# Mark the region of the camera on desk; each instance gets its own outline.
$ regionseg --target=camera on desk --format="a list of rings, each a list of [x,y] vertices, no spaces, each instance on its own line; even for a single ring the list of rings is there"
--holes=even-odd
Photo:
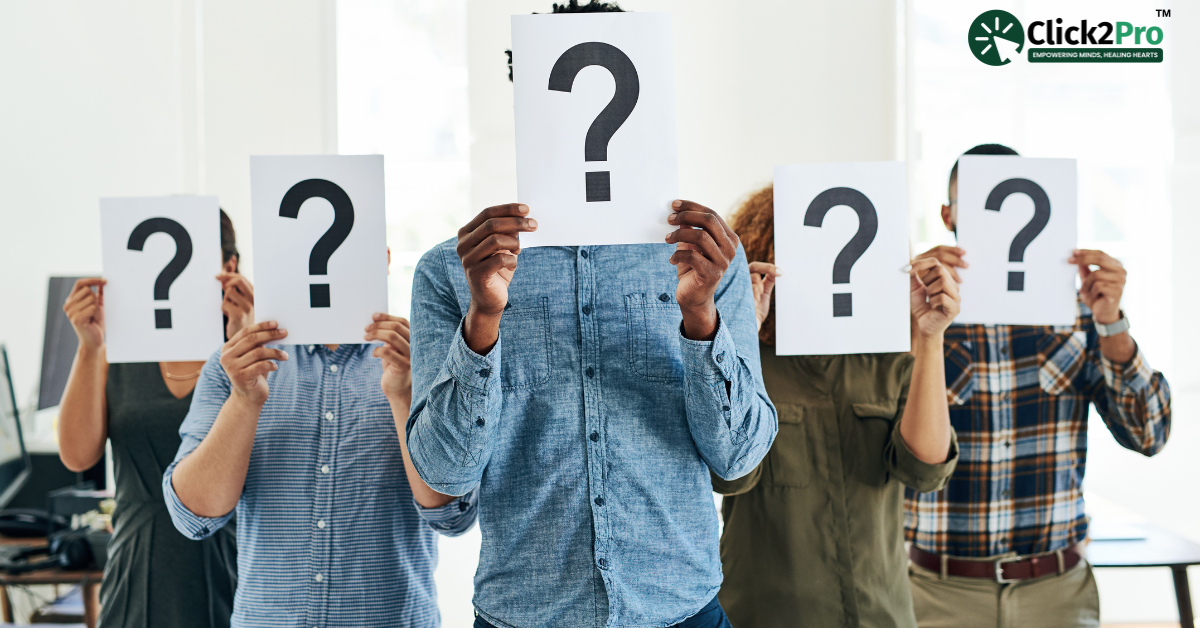
[[[0,557],[0,568],[10,574],[18,574],[45,568],[60,568],[64,570],[103,569],[107,559],[107,548],[111,538],[111,493],[93,490],[88,486],[66,488],[50,492],[47,497],[47,510],[40,513],[33,511],[24,514],[29,521],[23,521],[21,527],[27,531],[38,526],[49,542],[45,547],[15,548]]]

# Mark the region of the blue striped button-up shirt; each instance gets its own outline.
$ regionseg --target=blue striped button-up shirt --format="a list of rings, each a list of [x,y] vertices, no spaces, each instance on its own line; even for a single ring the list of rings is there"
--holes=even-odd
[[[269,398],[261,412],[244,488],[236,510],[238,521],[238,583],[232,621],[234,627],[437,627],[440,623],[433,574],[437,558],[437,532],[454,536],[468,530],[477,515],[473,493],[438,509],[424,510],[415,504],[407,481],[392,412],[380,386],[381,360],[370,356],[377,344],[342,345],[333,352],[322,346],[283,346],[290,356],[269,377]],[[208,433],[232,388],[219,360],[219,352],[204,365],[187,418],[180,428],[182,443],[175,461],[164,474],[163,489],[175,527],[191,538],[203,539],[228,522],[234,513],[212,519],[194,514],[181,502],[172,487],[172,475],[178,462],[197,448]]]
[[[718,516],[713,501],[710,471],[731,480],[756,468],[776,434],[776,413],[763,387],[749,271],[741,248],[715,292],[720,325],[713,341],[694,341],[681,336],[677,270],[668,261],[675,247],[669,244],[583,247],[547,247],[524,249],[510,286],[496,346],[484,357],[470,350],[461,336],[461,321],[470,304],[469,287],[452,239],[426,254],[417,267],[413,291],[413,403],[408,426],[411,458],[423,478],[436,490],[458,495],[480,490],[481,557],[475,580],[475,608],[489,623],[501,627],[534,628],[662,627],[675,624],[703,609],[719,589]]]

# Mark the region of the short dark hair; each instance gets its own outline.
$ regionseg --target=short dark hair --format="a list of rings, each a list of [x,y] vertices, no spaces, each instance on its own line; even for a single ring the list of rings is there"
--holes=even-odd
[[[580,13],[591,13],[624,12],[615,1],[613,2],[597,0],[591,0],[586,4],[580,5],[578,0],[569,0],[564,4],[553,3],[551,14]],[[507,55],[508,77],[511,83],[513,79],[512,60],[512,49],[504,51]]]
[[[1018,152],[1011,148],[1000,144],[980,144],[966,151],[963,155],[1002,155],[1019,156]],[[959,162],[957,159],[950,173],[950,182],[954,182],[957,178],[958,172]]]
[[[223,263],[227,263],[231,259],[236,256],[240,257],[236,243],[236,234],[231,219],[223,209],[219,209],[220,215],[220,235]]]

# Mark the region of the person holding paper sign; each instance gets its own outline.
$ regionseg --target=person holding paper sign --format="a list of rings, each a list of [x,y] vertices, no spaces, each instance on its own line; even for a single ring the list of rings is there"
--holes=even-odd
[[[364,330],[364,344],[283,346],[288,333],[271,320],[243,329],[205,363],[191,409],[180,430],[183,442],[161,480],[175,527],[191,539],[204,539],[218,533],[237,514],[239,533],[239,579],[233,611],[233,626],[283,626],[432,628],[440,623],[434,584],[437,534],[460,535],[474,523],[476,512],[473,493],[459,499],[431,491],[410,466],[403,429],[411,397],[408,320],[377,312]]]
[[[731,224],[745,246],[753,275],[764,383],[779,412],[780,432],[766,458],[749,474],[733,481],[712,476],[714,491],[724,494],[721,550],[725,579],[719,596],[734,625],[743,628],[858,626],[916,627],[904,551],[902,507],[904,485],[921,492],[941,489],[957,464],[958,450],[947,407],[942,359],[943,333],[960,309],[957,287],[947,268],[935,259],[920,260],[909,272],[912,353],[788,356],[775,356],[775,306],[771,291],[778,271],[774,266],[773,187],[768,187],[751,195],[732,217]]]
[[[951,421],[963,442],[971,442],[945,490],[907,496],[906,535],[911,542],[912,582],[915,612],[921,627],[978,626],[1072,627],[1100,625],[1097,586],[1083,552],[1088,526],[1081,485],[1085,471],[1088,409],[1093,404],[1110,432],[1123,447],[1150,456],[1160,451],[1167,441],[1171,423],[1170,390],[1162,374],[1152,369],[1128,332],[1129,324],[1119,306],[1127,276],[1120,262],[1099,251],[1077,250],[1066,263],[1077,265],[1082,280],[1076,325],[1066,328],[1001,325],[952,325],[946,334],[944,352]],[[967,267],[969,253],[957,247],[936,246],[917,259],[937,259],[952,270]],[[957,225],[957,162],[949,181],[949,203],[942,206],[942,219],[951,232]],[[982,144],[965,154],[1017,154],[1010,147]]]
[[[83,471],[95,465],[104,454],[106,441],[111,441],[115,478],[114,531],[100,593],[101,609],[98,625],[102,628],[153,628],[164,626],[187,628],[222,628],[229,625],[236,579],[236,541],[233,527],[197,545],[174,533],[160,487],[161,475],[181,442],[177,429],[184,420],[203,362],[139,363],[109,364],[106,359],[104,315],[104,278],[90,278],[77,281],[63,308],[80,341],[60,407],[58,434],[60,459],[70,470]],[[223,284],[226,334],[232,336],[253,322],[253,290],[238,270],[239,259],[234,228],[228,216],[221,210],[222,273],[217,277]]]
[[[752,470],[769,448],[776,431],[776,413],[763,388],[754,333],[754,307],[744,253],[735,234],[714,211],[691,202],[675,201],[667,221],[678,227],[662,245],[521,248],[518,234],[538,229],[529,207],[513,204],[488,208],[460,230],[458,238],[434,247],[418,264],[413,292],[414,403],[408,425],[411,460],[421,476],[437,491],[458,496],[479,489],[484,541],[476,581],[476,627],[728,626],[716,598],[721,576],[709,471],[732,480]]]

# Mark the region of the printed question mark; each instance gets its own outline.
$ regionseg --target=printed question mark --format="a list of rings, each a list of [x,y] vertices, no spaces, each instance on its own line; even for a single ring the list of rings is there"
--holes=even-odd
[[[333,207],[335,214],[333,223],[312,248],[309,261],[309,275],[327,275],[328,261],[349,235],[354,225],[354,209],[350,198],[341,187],[334,183],[323,179],[310,179],[298,183],[291,187],[282,199],[279,213],[280,217],[297,218],[302,204],[308,199],[318,197],[327,200]],[[310,284],[310,308],[329,308],[331,302],[329,284]]]
[[[170,287],[190,262],[193,252],[193,246],[190,236],[184,227],[172,219],[161,217],[147,219],[138,225],[130,235],[127,245],[127,250],[143,251],[144,245],[149,236],[155,233],[165,233],[174,239],[176,246],[175,255],[159,274],[154,285],[154,301],[168,301]],[[171,309],[155,309],[155,328],[160,329],[172,329]]]
[[[864,253],[874,240],[878,229],[878,218],[874,206],[866,196],[857,190],[845,187],[835,187],[820,193],[810,204],[805,214],[804,225],[820,228],[826,215],[831,208],[842,205],[848,206],[857,213],[859,220],[859,227],[857,232],[843,248],[835,259],[832,272],[834,284],[849,284],[852,267]],[[833,298],[833,317],[852,317],[852,293],[834,293]]]
[[[1034,215],[1030,220],[1014,238],[1010,247],[1009,262],[1022,262],[1027,247],[1047,226],[1051,213],[1051,206],[1048,196],[1042,187],[1033,181],[1021,178],[1013,178],[999,184],[989,194],[985,203],[985,209],[999,212],[1002,204],[1008,196],[1019,193],[1027,195],[1034,202]],[[1008,291],[1024,291],[1024,272],[1011,270],[1008,274]]]
[[[635,66],[626,54],[610,44],[599,42],[589,42],[576,45],[564,52],[553,65],[549,80],[549,90],[571,93],[575,77],[583,68],[594,65],[606,68],[613,76],[616,86],[614,96],[607,106],[595,119],[589,129],[585,141],[585,161],[607,161],[608,144],[613,136],[629,117],[636,105],[640,91],[640,83]],[[585,172],[586,182],[586,202],[611,201],[610,171]]]

